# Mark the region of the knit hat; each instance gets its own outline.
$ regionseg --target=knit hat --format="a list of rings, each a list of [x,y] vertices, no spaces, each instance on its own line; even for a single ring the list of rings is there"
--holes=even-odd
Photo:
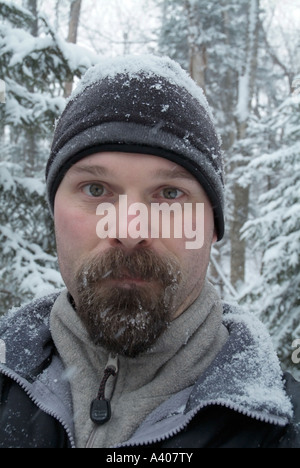
[[[180,165],[194,175],[208,195],[214,212],[215,226],[219,241],[224,235],[224,186],[222,156],[219,141],[208,104],[202,90],[177,63],[167,57],[158,57],[153,55],[129,56],[103,59],[95,66],[89,69],[69,99],[65,109],[56,125],[51,151],[46,170],[47,194],[50,208],[53,214],[55,194],[65,174],[71,166],[86,156],[103,151],[115,151],[147,154],[163,157]]]

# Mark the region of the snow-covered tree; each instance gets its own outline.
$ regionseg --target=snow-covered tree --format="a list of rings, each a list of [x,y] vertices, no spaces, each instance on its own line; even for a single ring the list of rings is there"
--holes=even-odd
[[[245,236],[251,244],[253,251],[258,250],[262,253],[261,274],[254,279],[252,284],[244,291],[244,299],[255,311],[259,311],[261,319],[267,323],[280,357],[286,368],[292,368],[291,356],[292,352],[292,341],[300,336],[300,190],[300,94],[295,93],[284,101],[278,108],[271,117],[266,117],[264,123],[272,139],[272,151],[266,152],[256,157],[250,162],[249,167],[253,178],[265,184],[265,191],[258,199],[260,214],[246,223],[243,230]]]
[[[47,209],[45,199],[45,187],[43,181],[29,177],[24,177],[21,168],[2,161],[0,165],[0,203],[2,208],[0,214],[0,276],[1,280],[0,293],[0,315],[13,305],[17,306],[29,301],[32,297],[36,297],[52,291],[62,286],[62,281],[57,269],[57,264],[53,236],[48,234],[53,231],[52,222]],[[19,176],[13,176],[11,172],[19,172]]]
[[[97,60],[95,55],[85,50],[79,50],[76,45],[67,43],[56,34],[45,15],[40,14],[37,18],[30,11],[20,7],[11,1],[0,0],[0,77],[6,82],[6,105],[2,108],[1,125],[6,127],[10,140],[16,142],[14,161],[23,164],[25,173],[36,172],[44,163],[47,152],[43,142],[51,137],[54,122],[64,106],[62,95],[64,84],[75,76],[80,77],[85,70]]]
[[[0,77],[5,83],[5,103],[0,103],[0,141],[1,145],[0,168],[0,201],[1,205],[0,222],[0,314],[5,312],[10,306],[17,305],[61,286],[62,282],[57,269],[54,246],[53,227],[45,199],[44,176],[45,162],[48,156],[55,120],[60,114],[65,104],[63,96],[65,84],[82,75],[89,67],[97,62],[97,55],[64,40],[54,31],[45,15],[39,13],[37,0],[27,0],[24,4],[29,8],[24,8],[12,1],[0,0]]]

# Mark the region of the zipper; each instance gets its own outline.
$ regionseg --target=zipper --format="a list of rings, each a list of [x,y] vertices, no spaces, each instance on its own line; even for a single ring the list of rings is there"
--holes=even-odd
[[[180,424],[176,427],[168,432],[160,436],[150,439],[138,442],[130,442],[130,440],[121,444],[116,445],[114,448],[135,447],[149,445],[159,443],[164,441],[178,434],[185,429],[192,420],[199,412],[201,410],[209,406],[221,406],[232,410],[239,413],[260,421],[276,425],[283,426],[289,422],[286,419],[285,424],[280,424],[279,420],[274,417],[260,416],[257,414],[240,407],[240,406],[228,402],[226,403],[215,400],[211,400],[198,406],[191,411],[190,415],[186,418],[184,422]]]
[[[9,378],[19,385],[35,405],[44,412],[58,421],[62,426],[66,432],[68,436],[71,448],[76,448],[75,443],[72,432],[62,418],[57,414],[53,411],[48,408],[34,396],[31,390],[28,386],[15,372],[1,366],[0,371],[3,375]]]

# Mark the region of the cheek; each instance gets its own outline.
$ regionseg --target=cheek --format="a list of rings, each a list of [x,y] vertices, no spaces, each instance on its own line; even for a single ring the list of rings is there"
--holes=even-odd
[[[73,297],[76,297],[76,293],[75,274],[82,262],[89,254],[97,244],[98,240],[96,233],[95,221],[94,223],[92,217],[74,208],[66,209],[64,204],[56,203],[54,211],[54,217],[56,241],[58,260],[60,271],[63,279],[69,291]]]
[[[99,240],[96,234],[96,221],[94,216],[88,215],[81,210],[77,210],[76,208],[66,207],[58,202],[55,204],[54,219],[56,239],[58,256],[60,263],[63,261],[73,265],[76,261],[80,259],[82,255],[86,253],[96,245]]]
[[[70,209],[66,209],[56,206],[54,214],[54,220],[57,238],[58,242],[68,245],[73,245],[77,238],[80,239],[82,231],[82,220],[80,216]]]
[[[192,210],[187,210],[185,214],[185,220],[182,225],[182,230],[183,236],[180,238],[172,238],[163,240],[166,249],[173,253],[181,265],[184,281],[191,285],[197,283],[202,283],[207,271],[210,258],[210,253],[213,240],[214,230],[214,224],[212,211],[209,204],[202,204],[197,213],[194,205]]]

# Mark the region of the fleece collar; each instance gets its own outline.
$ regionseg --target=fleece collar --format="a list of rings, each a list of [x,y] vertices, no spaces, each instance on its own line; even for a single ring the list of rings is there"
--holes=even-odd
[[[193,384],[211,363],[221,349],[228,338],[228,333],[222,322],[223,309],[219,296],[214,288],[209,282],[205,282],[201,293],[194,303],[181,314],[176,320],[172,321],[165,331],[147,351],[134,358],[119,356],[117,376],[109,381],[105,390],[105,397],[111,401],[111,416],[104,426],[96,429],[90,418],[90,402],[95,399],[109,358],[107,350],[92,343],[85,328],[70,304],[66,292],[60,295],[51,312],[50,324],[53,340],[64,363],[69,372],[70,384],[72,393],[77,447],[86,447],[93,440],[93,446],[104,447],[127,440],[149,413],[172,395]]]

